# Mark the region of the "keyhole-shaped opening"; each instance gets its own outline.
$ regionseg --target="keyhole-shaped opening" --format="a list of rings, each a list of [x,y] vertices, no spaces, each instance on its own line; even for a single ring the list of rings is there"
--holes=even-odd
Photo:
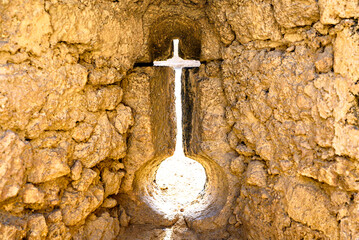
[[[134,75],[124,81],[123,87],[132,94],[127,94],[128,104],[139,111],[138,121],[133,130],[141,133],[145,130],[152,134],[145,138],[130,138],[130,150],[133,150],[133,155],[127,155],[126,162],[130,167],[135,162],[141,164],[134,174],[133,178],[124,179],[126,186],[133,189],[131,194],[124,194],[120,196],[120,203],[124,204],[132,219],[131,221],[142,224],[157,224],[161,226],[171,226],[180,214],[190,224],[210,218],[221,211],[227,199],[228,193],[228,183],[226,175],[221,166],[207,155],[201,148],[191,148],[188,143],[193,143],[186,140],[185,145],[185,151],[191,159],[187,158],[183,151],[182,128],[182,113],[185,117],[184,124],[187,130],[192,130],[187,126],[198,118],[192,118],[194,110],[186,105],[199,104],[191,100],[182,108],[182,101],[188,101],[188,97],[182,100],[183,95],[194,92],[196,88],[188,74],[182,74],[182,69],[187,67],[194,68],[199,67],[201,63],[197,60],[188,60],[192,59],[199,59],[199,54],[192,58],[183,53],[190,49],[189,53],[200,53],[192,50],[200,49],[200,43],[194,38],[186,38],[194,41],[187,42],[181,37],[187,35],[192,36],[197,31],[169,31],[171,34],[156,28],[160,32],[166,34],[162,35],[156,34],[152,35],[152,44],[159,47],[154,49],[154,54],[159,49],[158,56],[153,63],[154,67],[137,70],[142,75]],[[172,62],[176,55],[162,50],[171,49],[169,46],[175,38],[180,38],[178,53],[178,62]],[[144,104],[150,103],[150,107],[144,111],[138,104],[138,100],[134,97],[137,93],[145,95],[150,88],[150,94],[142,99]],[[190,133],[184,132],[184,136],[192,136],[196,133]],[[188,69],[185,73],[192,72],[199,72],[195,70]],[[150,78],[137,78],[149,74]],[[197,141],[201,141],[201,135],[198,135]],[[181,46],[185,46],[186,51],[182,51]],[[174,111],[173,102],[175,102],[176,110]],[[194,25],[191,21],[187,27]],[[174,145],[175,134],[177,139]],[[169,66],[168,61],[174,65]],[[186,29],[185,25],[180,29]],[[177,135],[173,129],[177,129]],[[172,22],[165,19],[167,23]],[[167,30],[169,25],[165,25]]]
[[[182,98],[181,77],[182,68],[187,67],[199,67],[201,62],[194,60],[184,60],[178,56],[179,39],[173,39],[173,57],[165,61],[155,61],[153,66],[165,66],[172,67],[175,72],[175,107],[177,127],[176,142],[176,147],[173,156],[166,159],[160,164],[155,177],[155,181],[156,185],[154,189],[155,203],[158,208],[169,215],[186,211],[187,206],[191,205],[198,198],[200,198],[205,189],[206,178],[207,179],[205,170],[200,163],[185,156],[183,149],[182,112]]]

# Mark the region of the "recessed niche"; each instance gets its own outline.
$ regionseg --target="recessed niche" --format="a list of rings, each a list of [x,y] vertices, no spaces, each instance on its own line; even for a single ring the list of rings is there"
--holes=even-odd
[[[164,60],[170,58],[173,51],[172,46],[172,39],[181,39],[179,49],[179,56],[184,59],[194,59],[199,60],[201,52],[201,32],[200,27],[198,23],[190,19],[177,15],[159,19],[153,23],[150,29],[149,42],[149,47],[151,54],[152,61],[157,60]]]
[[[132,224],[150,224],[160,226],[170,226],[178,220],[179,214],[184,217],[187,224],[194,226],[205,219],[212,222],[211,217],[218,215],[227,201],[228,191],[228,185],[227,176],[222,167],[214,160],[209,157],[199,148],[191,148],[194,134],[191,127],[198,113],[193,110],[198,108],[199,101],[188,101],[187,94],[195,91],[188,89],[193,85],[187,83],[188,74],[181,73],[180,77],[182,82],[182,96],[184,116],[183,122],[185,128],[184,141],[186,157],[183,153],[180,157],[169,157],[174,154],[175,122],[182,122],[175,120],[174,72],[172,68],[160,67],[148,67],[146,68],[137,68],[134,74],[122,81],[125,94],[124,101],[135,111],[135,124],[132,130],[133,134],[129,139],[129,149],[125,161],[128,171],[123,183],[130,191],[124,192],[119,198],[119,202],[123,205],[130,216]],[[198,59],[200,54],[200,42],[194,38],[193,43],[185,43],[181,35],[186,34],[196,34],[195,28],[193,31],[173,32],[171,39],[168,35],[161,36],[166,40],[161,41],[161,46],[152,48],[154,54],[159,54],[157,60],[167,60],[171,53],[167,57],[164,49],[171,49],[172,41],[180,33],[179,53],[188,51],[182,58]],[[152,38],[153,45],[160,37],[159,33]],[[188,23],[184,28],[194,25]],[[187,160],[187,152],[191,159]],[[167,166],[176,162],[177,165]],[[185,133],[190,130],[192,134]],[[198,142],[202,137],[198,136]]]

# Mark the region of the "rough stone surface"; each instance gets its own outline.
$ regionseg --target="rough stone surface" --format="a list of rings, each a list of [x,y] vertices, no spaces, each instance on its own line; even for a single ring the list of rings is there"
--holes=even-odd
[[[33,160],[31,163],[30,169],[28,173],[28,181],[34,183],[39,183],[48,181],[66,175],[70,173],[70,169],[67,163],[67,157],[66,150],[59,148],[55,149],[38,149],[34,150]]]
[[[318,189],[308,186],[298,184],[290,187],[287,193],[287,209],[289,217],[290,217],[296,221],[304,223],[315,229],[322,231],[328,237],[335,239],[337,239],[339,235],[338,232],[338,224],[335,218],[335,216],[331,215],[328,209],[329,199]],[[313,203],[317,204],[315,208],[312,207]]]
[[[95,69],[90,72],[89,77],[89,83],[91,83],[93,85],[102,85],[113,84],[113,83],[121,81],[121,79],[123,76],[118,72],[116,68],[101,68],[99,69]]]
[[[103,160],[110,155],[112,150],[114,150],[113,146],[115,143],[115,147],[120,146],[119,152],[118,154],[120,158],[124,154],[126,149],[124,141],[125,140],[120,138],[113,142],[110,140],[117,137],[114,126],[110,123],[106,114],[104,113],[99,117],[98,122],[96,126],[92,135],[88,141],[84,143],[80,143],[76,145],[74,151],[74,155],[75,159],[79,159],[85,167],[90,168],[94,166]]]
[[[241,155],[244,163],[248,162],[245,181],[249,185],[260,186],[259,190],[249,186],[242,187],[241,202],[238,206],[238,212],[246,215],[232,222],[234,227],[243,225],[243,229],[247,229],[248,233],[240,236],[252,239],[285,238],[299,237],[300,228],[310,236],[317,237],[324,236],[334,239],[340,238],[339,224],[332,211],[342,217],[346,216],[346,208],[332,208],[325,193],[309,182],[303,183],[298,188],[283,192],[288,203],[279,201],[274,205],[271,195],[280,189],[269,187],[275,176],[279,174],[301,175],[325,184],[324,189],[334,187],[351,191],[356,189],[355,161],[342,157],[335,157],[335,154],[357,159],[356,122],[355,112],[358,106],[353,93],[357,92],[356,87],[351,77],[334,75],[332,71],[332,50],[336,55],[336,50],[329,45],[316,54],[309,47],[297,46],[290,51],[248,50],[240,46],[234,46],[230,53],[239,52],[238,57],[225,53],[225,60],[222,66],[224,74],[224,88],[228,102],[228,121],[233,126],[228,138],[232,148]],[[257,156],[266,161],[266,166],[259,171],[254,171],[253,162],[257,162]],[[273,231],[271,227],[273,225],[286,227],[286,231]],[[263,169],[268,171],[267,182],[255,176],[266,176]],[[248,200],[258,195],[258,202]],[[279,219],[282,213],[290,218]],[[320,230],[320,235],[315,234],[312,229]],[[287,225],[294,219],[297,225]],[[311,206],[313,201],[319,204],[315,207]],[[278,220],[272,218],[278,212]],[[305,208],[305,201],[311,199]],[[312,120],[308,120],[309,115]]]
[[[46,195],[42,192],[32,184],[26,184],[23,191],[24,191],[22,195],[23,199],[23,202],[27,204],[40,204],[44,203],[44,195]]]
[[[108,208],[112,208],[116,206],[117,205],[117,201],[115,199],[111,198],[106,198],[101,206],[101,207]]]
[[[0,51],[9,51],[13,53],[17,52],[20,48],[39,56],[49,45],[48,39],[52,31],[50,20],[50,16],[44,9],[44,0],[35,0],[33,1],[29,1],[25,3],[21,1],[5,1],[1,3],[1,9],[0,13],[2,24],[0,27],[1,39]]]
[[[316,60],[315,65],[317,71],[321,73],[326,73],[332,70],[333,66],[333,49],[331,46],[327,46],[329,47],[326,47],[323,53],[319,53]]]
[[[0,202],[17,195],[20,189],[25,182],[25,163],[26,159],[24,154],[30,154],[30,152],[24,153],[25,147],[26,149],[26,144],[22,141],[19,138],[13,131],[7,131],[2,133],[0,137],[0,198]]]
[[[231,167],[231,172],[236,175],[240,177],[244,171],[245,169],[244,158],[242,157],[238,157],[234,159],[231,162],[230,169]]]
[[[108,86],[110,87],[100,88],[101,89],[92,88],[86,89],[86,93],[87,109],[92,112],[96,112],[100,110],[114,110],[114,109],[122,99],[122,90],[120,87],[116,86]]]
[[[116,194],[118,193],[120,189],[121,181],[125,174],[122,171],[118,172],[113,172],[111,171],[107,168],[106,167],[102,173],[102,177],[105,187],[105,197],[110,196],[108,195]]]
[[[320,19],[323,24],[335,24],[339,23],[341,17],[342,18],[349,18],[358,17],[359,15],[359,3],[355,0],[319,0],[318,2],[320,7],[321,17]]]
[[[70,240],[72,237],[71,232],[70,234],[69,230],[63,222],[56,222],[58,223],[53,223],[49,225],[48,229],[48,233],[47,238],[53,240]]]
[[[274,11],[274,15],[277,22],[282,26],[286,28],[290,28],[300,26],[310,25],[315,22],[319,20],[319,9],[317,1],[315,0],[294,1],[288,0],[274,0],[273,3]]]
[[[47,71],[40,71],[36,68],[25,63],[21,64],[6,64],[0,66],[1,91],[0,95],[1,101],[1,113],[0,122],[3,128],[8,129],[13,129],[26,130],[26,134],[30,139],[38,137],[44,130],[68,130],[75,126],[76,121],[80,120],[82,117],[79,110],[80,96],[73,93],[81,90],[87,81],[87,72],[85,68],[78,64],[63,64],[56,62],[57,58],[52,60],[53,64],[46,59],[46,63],[38,64]],[[22,92],[25,89],[29,89],[29,91]],[[50,53],[44,58],[49,57]],[[56,64],[60,65],[57,68]]]
[[[72,226],[79,223],[85,219],[88,215],[100,206],[104,198],[104,191],[102,186],[92,186],[85,192],[79,192],[69,189],[65,192],[62,198],[60,205],[63,217],[63,222],[68,226]]]
[[[5,239],[14,240],[21,239],[25,237],[26,237],[26,233],[27,223],[24,219],[17,217],[1,213],[0,216],[1,216],[0,227],[0,235],[1,239]]]
[[[247,177],[246,181],[248,184],[255,185],[261,187],[265,187],[266,185],[266,179],[267,175],[264,168],[264,164],[262,162],[256,161],[252,161],[248,164],[247,173]]]
[[[94,219],[90,219],[86,221],[84,228],[84,236],[88,239],[94,240],[109,239],[115,239],[118,234],[120,230],[120,224],[118,219],[116,218],[111,217],[109,213],[105,212],[99,217]]]
[[[269,39],[274,40],[280,40],[281,36],[280,34],[279,27],[275,20],[273,11],[271,11],[271,5],[269,1],[262,1],[258,0],[252,1],[247,0],[238,2],[234,1],[229,1],[231,6],[228,10],[227,17],[228,15],[228,22],[235,33],[238,40],[242,43],[246,43],[253,40],[265,40]]]
[[[335,55],[334,56],[334,71],[342,75],[342,76],[350,78],[353,82],[359,80],[359,39],[358,26],[354,26],[354,22],[348,22],[348,26],[343,28],[337,35],[334,45],[335,50],[334,51]]]
[[[123,134],[127,132],[130,126],[131,126],[134,124],[134,120],[132,114],[131,108],[127,107],[122,104],[120,104],[116,110],[117,114],[116,118],[114,120],[115,124],[114,124],[117,130],[120,134]]]
[[[74,140],[78,142],[84,142],[88,140],[93,132],[93,127],[91,124],[87,123],[84,122],[76,126],[73,130],[71,135]]]
[[[72,180],[76,181],[80,179],[81,177],[81,176],[83,169],[81,162],[81,160],[80,162],[79,160],[75,162],[71,168],[71,176]]]
[[[359,102],[359,45],[358,28],[359,4],[357,0],[204,0],[88,1],[2,0],[0,4],[0,239],[162,239],[171,234],[173,239],[359,239]],[[171,39],[180,38],[180,57],[201,60],[200,68],[182,70],[184,151],[204,166],[207,176],[206,187],[194,204],[205,202],[206,207],[198,208],[191,205],[181,212],[184,216],[168,217],[150,204],[158,165],[175,151],[175,123],[172,69],[152,67],[150,62],[170,58],[172,50]]]
[[[56,209],[58,210],[55,210],[48,215],[47,217],[47,221],[53,223],[60,222],[62,219],[62,214],[60,209]]]
[[[73,188],[79,191],[87,191],[89,187],[97,176],[97,173],[94,171],[90,169],[86,168],[84,168],[80,179],[76,181],[73,181],[72,184]]]
[[[28,222],[28,226],[30,230],[28,234],[27,238],[33,240],[41,239],[45,239],[47,235],[48,231],[48,227],[47,227],[45,219],[43,215],[39,214],[38,215],[34,215],[30,216]]]
[[[94,50],[92,54],[94,58],[100,62],[106,59],[109,60],[111,65],[119,69],[121,74],[128,70],[134,62],[139,52],[136,50],[141,49],[142,37],[142,33],[141,29],[142,23],[141,19],[127,11],[122,11],[127,7],[125,1],[118,5],[109,2],[101,3],[93,3],[88,5],[81,3],[70,4],[62,3],[54,4],[48,9],[52,20],[52,25],[54,32],[49,41],[53,44],[62,41],[72,44],[77,44],[84,45],[86,50],[86,45],[90,45],[89,49]],[[102,80],[91,79],[96,82]]]

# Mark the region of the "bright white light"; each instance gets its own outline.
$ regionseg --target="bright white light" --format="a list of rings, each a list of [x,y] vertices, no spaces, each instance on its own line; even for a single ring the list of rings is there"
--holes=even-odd
[[[165,240],[171,240],[172,239],[173,229],[171,228],[166,228],[165,231],[166,234],[164,238],[162,239]]]
[[[161,163],[156,175],[156,183],[159,189],[158,193],[160,194],[163,201],[166,205],[166,208],[179,213],[185,211],[185,208],[195,202],[197,198],[199,198],[204,189],[206,181],[206,174],[202,165],[195,161],[186,157],[177,158],[176,156],[172,156]]]
[[[173,57],[166,61],[155,61],[154,66],[171,66],[175,71],[175,104],[177,124],[176,146],[174,155],[161,163],[157,171],[156,176],[157,192],[156,190],[157,207],[167,214],[171,215],[176,213],[185,212],[187,207],[194,203],[198,202],[199,199],[204,190],[206,182],[206,175],[205,170],[201,164],[185,156],[184,154],[182,142],[183,142],[182,133],[182,113],[181,90],[181,75],[183,67],[199,67],[200,63],[199,61],[189,60],[184,60],[178,56],[178,44],[179,40],[175,39],[173,42],[174,46],[174,50]]]

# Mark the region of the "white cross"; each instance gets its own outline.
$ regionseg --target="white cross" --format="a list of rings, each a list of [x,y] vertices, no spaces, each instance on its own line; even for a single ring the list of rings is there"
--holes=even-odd
[[[176,146],[174,156],[179,156],[184,157],[183,147],[182,142],[182,113],[181,90],[181,78],[182,68],[193,67],[199,67],[201,63],[197,60],[185,60],[178,56],[178,50],[179,40],[174,38],[173,43],[174,50],[173,57],[165,61],[154,61],[154,66],[167,66],[172,67],[175,71],[175,105],[177,121],[177,125]]]

